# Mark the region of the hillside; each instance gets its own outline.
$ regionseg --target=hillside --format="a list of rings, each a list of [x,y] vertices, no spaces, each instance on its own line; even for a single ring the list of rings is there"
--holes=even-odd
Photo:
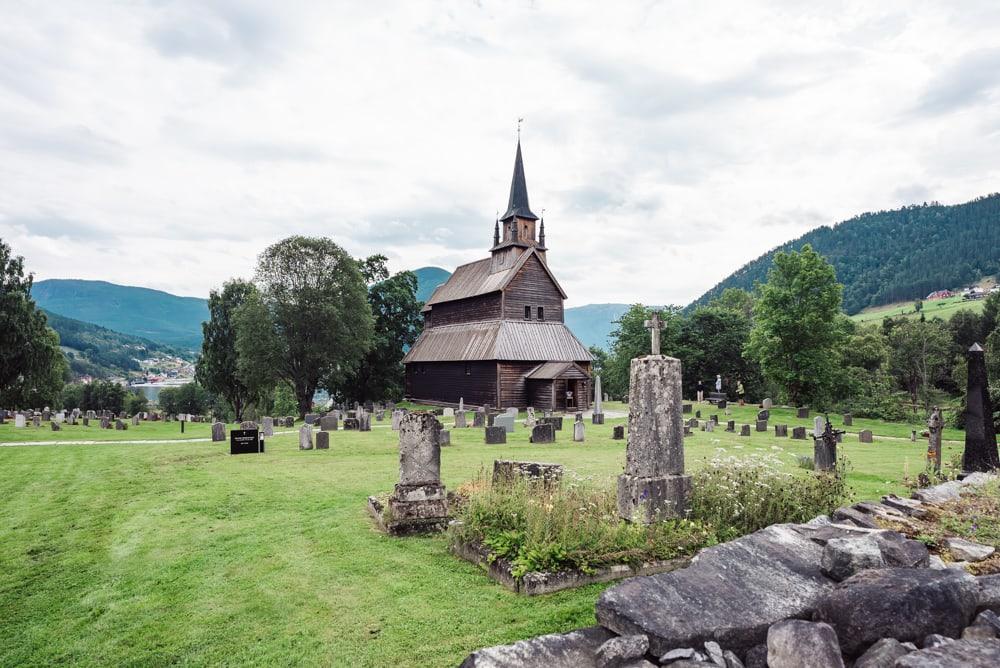
[[[922,312],[916,311],[914,301],[901,302],[883,306],[869,308],[851,316],[852,320],[861,323],[880,322],[887,317],[893,318],[902,317],[913,319],[919,318],[922,313],[927,318],[938,318],[947,321],[956,313],[963,310],[967,310],[977,313],[981,313],[985,303],[985,299],[973,300],[965,300],[960,296],[935,300],[922,301]]]
[[[125,376],[131,371],[140,371],[138,360],[153,357],[174,357],[178,352],[170,347],[142,338],[124,334],[102,327],[63,316],[49,311],[45,311],[49,326],[57,332],[72,372],[76,377],[88,375],[98,377]]]
[[[437,286],[447,281],[451,273],[444,269],[436,267],[423,267],[412,271],[417,276],[418,286],[416,297],[420,302],[426,302],[433,293]]]
[[[565,309],[565,323],[583,344],[587,346],[596,346],[607,349],[609,345],[608,339],[610,334],[615,327],[614,322],[630,308],[628,304],[590,304],[582,306]]]
[[[108,282],[70,279],[50,279],[37,282],[33,287],[32,295],[38,305],[45,310],[122,333],[144,338],[166,345],[191,350],[201,348],[201,323],[208,318],[207,300],[193,297],[181,297],[151,289],[113,284]]]
[[[700,297],[691,305],[704,304],[730,286],[751,290],[755,283],[764,281],[775,252],[800,248],[808,243],[833,264],[839,281],[844,284],[844,310],[849,313],[856,313],[867,307],[920,298],[935,290],[962,286],[1000,272],[1000,194],[994,194],[962,204],[946,206],[935,203],[863,214],[833,226],[823,226],[781,246],[745,265]]]

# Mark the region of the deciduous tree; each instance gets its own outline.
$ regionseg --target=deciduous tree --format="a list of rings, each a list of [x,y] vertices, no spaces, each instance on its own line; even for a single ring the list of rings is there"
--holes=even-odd
[[[237,329],[236,312],[257,292],[253,284],[242,280],[233,280],[224,284],[222,291],[211,290],[208,303],[210,319],[202,324],[203,332],[202,352],[196,367],[196,378],[203,387],[225,399],[231,406],[237,421],[241,421],[247,404],[253,397],[257,388],[250,385],[239,373],[237,346]]]

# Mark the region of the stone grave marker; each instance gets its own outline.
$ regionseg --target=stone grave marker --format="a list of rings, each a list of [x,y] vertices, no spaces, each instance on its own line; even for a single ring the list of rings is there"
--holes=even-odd
[[[769,398],[765,398],[762,402],[761,407],[764,409],[769,409],[773,408],[773,403],[771,399]]]
[[[388,501],[388,520],[383,520],[387,532],[396,535],[440,530],[446,526],[448,516],[447,493],[440,480],[440,441],[441,423],[430,412],[413,412],[402,417],[399,431],[400,479]],[[374,498],[370,498],[368,507],[372,508]]]
[[[245,454],[259,454],[264,452],[264,441],[257,429],[243,430],[237,430],[235,429],[230,431],[230,455]]]
[[[240,429],[245,430],[258,430],[258,426],[256,422],[247,420],[249,421],[244,421],[240,423]]]
[[[792,431],[792,439],[801,440],[806,440],[806,427],[794,427]]]
[[[519,411],[516,407],[508,407],[504,413],[514,419],[516,419],[518,415]]]
[[[313,450],[313,428],[312,424],[306,423],[301,426],[299,430],[299,450]]]
[[[582,420],[574,422],[573,430],[573,442],[584,442],[585,436],[585,424]]]
[[[404,413],[403,415],[402,411],[394,410],[391,415],[391,428],[395,431],[399,431]]]
[[[730,432],[735,432],[735,421],[730,419],[727,423],[725,431]]]
[[[488,426],[484,428],[485,444],[506,444],[506,431],[503,426]]]
[[[305,424],[309,425],[313,425],[319,418],[318,414],[312,413],[307,413],[304,417]]]
[[[728,407],[728,403],[726,399],[722,399],[717,402],[716,407],[720,410],[724,410]]]
[[[541,422],[533,426],[530,438],[530,442],[534,444],[545,444],[555,442],[555,431],[553,426],[551,423]]]
[[[131,419],[131,422],[132,426],[139,426],[140,420],[138,415],[134,415]]]
[[[681,361],[658,354],[658,341],[654,339],[653,355],[632,360],[630,371],[629,417],[625,472],[619,476],[617,493],[619,514],[627,521],[647,523],[683,516],[687,510],[692,478],[684,473],[683,428],[681,413]]]
[[[344,419],[343,429],[346,431],[360,431],[360,422],[359,418],[353,417],[349,417]]]
[[[503,428],[508,434],[513,432],[515,427],[515,418],[507,414],[503,415],[499,415],[495,417],[493,426]]]
[[[124,421],[120,419],[116,419],[115,422],[115,430],[127,430],[127,426],[125,422]]]
[[[450,431],[442,429],[439,434],[439,444],[441,447],[450,446],[451,444]]]
[[[60,431],[61,429],[60,422],[54,420],[50,422],[51,430],[54,431]]]
[[[751,434],[750,424],[744,424],[742,425],[741,426],[740,435],[743,436],[750,436]]]
[[[797,410],[797,418],[804,419],[809,417],[809,407],[799,407]]]
[[[853,416],[849,413],[845,413],[843,416],[843,426],[853,426]]]
[[[817,415],[814,419],[814,424],[813,433],[814,437],[818,437],[822,435],[825,430],[825,420],[823,416]]]
[[[285,428],[290,428],[294,427],[295,420],[294,416],[286,416],[284,419],[284,424]]]
[[[468,426],[467,421],[467,413],[464,411],[460,411],[455,414],[455,428],[465,428]]]
[[[692,404],[688,403],[684,403],[683,405],[682,403],[682,413],[685,414],[690,414],[692,411]]]
[[[555,488],[560,484],[563,473],[563,465],[537,462],[526,462],[503,460],[495,460],[493,469],[492,484],[496,486],[513,483],[522,478],[534,482],[539,482],[546,488]]]
[[[787,425],[782,424],[780,425],[775,425],[774,427],[775,433],[775,437],[788,437],[788,429]]]
[[[366,432],[371,432],[371,413],[365,411],[360,414],[360,416],[358,419],[358,427],[359,431]]]
[[[829,421],[824,420],[824,425],[818,436],[814,441],[814,470],[819,471],[832,471],[836,470],[837,457],[837,436],[843,432],[833,430]]]
[[[862,443],[873,443],[873,434],[871,430],[861,430],[859,433],[859,441]]]
[[[595,377],[594,386],[594,397],[592,417],[592,425],[604,424],[604,418],[602,398],[601,378],[599,375]]]
[[[768,409],[765,409],[758,411],[756,420],[768,421],[770,415]]]
[[[450,407],[445,407],[443,410],[443,417],[454,417],[455,412],[454,408]]]
[[[262,425],[263,435],[266,437],[272,437],[274,434],[274,419],[271,417],[264,417],[262,421]]]
[[[701,411],[700,409],[695,411],[695,418],[701,419]]]
[[[534,407],[528,406],[526,412],[525,427],[529,429],[533,428],[537,422],[536,420],[535,411]]]
[[[41,417],[39,414],[35,414],[37,415],[34,415],[32,420],[33,422],[33,426],[37,428],[38,427],[40,427],[41,423]]]
[[[984,350],[978,343],[974,343],[967,352],[967,381],[964,448],[962,460],[962,468],[963,472],[990,471],[1000,468],[1000,458],[993,419],[993,407],[989,391],[989,382]]]
[[[932,411],[928,419],[928,440],[929,438],[927,457],[928,461],[935,471],[941,471],[942,449],[942,432],[944,424],[940,408],[935,406]]]
[[[85,417],[82,420],[84,428],[85,427],[89,427],[89,418]]]
[[[26,426],[26,420],[25,415],[19,413],[15,415],[14,421],[15,420],[14,424],[15,428],[22,428]]]
[[[713,432],[715,427],[717,423],[711,420],[707,420],[704,424],[703,430],[707,432]]]
[[[482,410],[478,410],[473,413],[473,427],[479,428],[486,427],[486,414]]]
[[[624,440],[625,436],[625,429],[624,425],[615,425],[613,428],[613,440]]]
[[[712,416],[711,414],[709,419],[714,425],[718,425],[719,423],[719,419],[718,415],[714,414]]]
[[[213,442],[222,442],[226,440],[225,425],[221,422],[214,422],[212,425],[212,438],[211,436]]]
[[[768,424],[766,420],[756,420],[756,432],[767,432]]]
[[[559,416],[547,416],[549,417],[544,417],[539,421],[542,423],[552,424],[554,431],[561,431],[563,427],[563,417]]]
[[[321,430],[315,433],[315,449],[319,450],[322,449],[329,449],[330,445],[330,432]]]

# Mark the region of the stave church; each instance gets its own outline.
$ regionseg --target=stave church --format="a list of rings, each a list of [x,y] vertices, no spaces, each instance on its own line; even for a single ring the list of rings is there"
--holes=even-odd
[[[585,410],[590,407],[592,355],[564,324],[564,292],[548,266],[544,224],[530,209],[520,143],[518,139],[507,210],[495,223],[490,256],[458,267],[449,279],[437,288],[423,308],[424,323],[423,332],[404,358],[406,397],[416,402],[456,406],[462,398],[466,405],[561,410]]]

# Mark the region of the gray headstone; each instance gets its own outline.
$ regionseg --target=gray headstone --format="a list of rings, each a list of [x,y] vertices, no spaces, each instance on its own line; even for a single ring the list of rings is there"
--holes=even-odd
[[[401,427],[401,423],[404,416],[404,413],[401,411],[395,410],[392,412],[391,423],[391,428],[395,431],[399,431]]]
[[[613,440],[624,440],[625,436],[625,429],[623,425],[617,425],[613,427]]]
[[[489,426],[484,428],[485,444],[502,444],[506,443],[506,431],[503,426]]]
[[[318,414],[311,413],[307,413],[304,417],[305,424],[309,425],[313,425],[319,418]]]
[[[766,432],[768,425],[766,420],[757,420],[755,428],[757,432]]]
[[[843,416],[843,426],[853,426],[853,416],[849,413],[845,413]]]
[[[581,421],[576,421],[578,422],[574,422],[573,433],[573,442],[584,442],[585,436],[585,423]]]
[[[441,447],[450,446],[451,444],[451,437],[450,439],[451,432],[447,430],[442,429],[439,433],[439,444]]]
[[[506,433],[513,433],[515,426],[515,418],[509,415],[500,415],[495,417],[493,427],[502,427]]]
[[[768,409],[763,409],[758,411],[756,420],[760,421],[765,421],[769,420],[770,414]]]
[[[400,484],[408,485],[440,484],[440,446],[439,437],[442,427],[434,415],[426,412],[415,412],[407,415],[401,419],[399,439],[400,463]]]
[[[212,442],[221,442],[226,440],[225,425],[221,422],[216,422],[212,424]]]
[[[825,420],[823,416],[817,415],[814,419],[814,427],[813,431],[814,437],[821,435],[825,429]]]
[[[50,423],[52,431],[60,431],[61,429],[60,425],[58,421],[52,421]]]
[[[681,401],[681,362],[658,354],[631,360],[628,434],[625,471],[618,479],[618,507],[620,515],[626,520],[647,523],[669,518],[683,516],[687,508],[691,478],[684,474],[683,431]]]
[[[792,439],[801,440],[806,440],[806,427],[794,427],[792,431]]]
[[[19,413],[15,416],[14,420],[15,420],[14,426],[17,428],[21,428],[26,426],[26,419],[24,415]]]
[[[873,434],[871,430],[863,430],[859,432],[859,441],[862,443],[873,443]]]
[[[272,437],[274,434],[274,419],[271,417],[263,417],[262,423],[263,435],[266,437]]]
[[[455,414],[455,428],[467,428],[467,413],[464,411],[460,411]]]
[[[788,429],[787,425],[781,425],[775,425],[774,427],[775,433],[775,437],[788,437]]]
[[[797,418],[804,419],[809,417],[809,407],[799,407],[797,410]]]
[[[762,408],[766,409],[770,409],[773,407],[773,403],[771,399],[769,398],[765,398],[762,402]]]
[[[516,407],[510,407],[506,409],[506,414],[512,418],[512,419],[516,419],[518,415],[519,411]]]
[[[733,420],[729,420],[728,422],[727,420],[727,425],[725,431],[730,432],[735,432],[735,421]]]
[[[312,425],[307,423],[301,426],[299,430],[299,450],[313,450],[313,429]]]
[[[555,442],[555,431],[552,424],[548,423],[540,423],[533,426],[530,438],[530,442],[534,444],[542,444]]]
[[[749,424],[744,424],[741,426],[740,435],[743,436],[749,436],[751,435],[751,431],[750,426]]]
[[[443,410],[443,416],[446,417],[454,417],[455,412],[454,408],[449,407],[445,407]]]
[[[330,445],[330,433],[327,431],[321,431],[315,433],[315,447],[317,450],[322,449],[329,449]]]

